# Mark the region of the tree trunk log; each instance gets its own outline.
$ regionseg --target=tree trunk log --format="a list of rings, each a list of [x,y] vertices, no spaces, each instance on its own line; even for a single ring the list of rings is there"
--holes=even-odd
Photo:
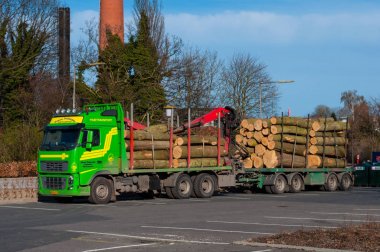
[[[215,136],[208,136],[192,135],[190,139],[191,144],[193,145],[200,144],[213,145],[213,146],[217,145],[217,137]],[[187,145],[187,137],[177,137],[177,138],[175,141],[175,145],[181,146],[183,145]],[[222,138],[220,139],[221,145],[223,145],[225,144],[225,140],[226,139]],[[242,134],[241,136],[243,137]]]
[[[321,157],[320,157],[316,155],[308,155],[308,166],[306,167],[305,157],[295,155],[293,159],[293,155],[289,154],[283,153],[283,157],[282,161],[284,169],[285,168],[291,168],[292,166],[292,159],[293,161],[293,168],[316,168],[321,166]],[[280,166],[281,155],[278,151],[277,153],[276,151],[277,163],[275,167]]]
[[[217,165],[217,159],[215,158],[198,158],[194,159],[191,159],[190,166],[191,167],[216,167]],[[174,159],[173,162],[173,167],[176,168],[187,168],[187,160],[185,159]],[[222,166],[223,164],[223,159],[221,164]]]
[[[152,159],[159,160],[169,160],[169,150],[155,150],[153,156],[153,152],[148,150],[144,150],[142,151],[138,151],[134,152],[134,160],[154,160]],[[127,157],[129,160],[130,156],[130,152],[127,152]]]
[[[323,155],[323,151],[326,156],[342,158],[346,156],[345,147],[346,146],[325,146],[325,148],[323,148],[323,146],[316,145],[312,145],[311,147],[310,145],[309,151],[312,155],[313,154]]]
[[[158,133],[156,134],[141,130],[135,130],[134,133],[134,139],[138,141],[148,140],[152,140],[152,136],[154,140],[169,140],[170,138],[169,134],[165,133]],[[129,139],[130,137],[130,132],[129,130],[125,130],[124,135],[126,139]],[[174,135],[173,138],[174,139],[178,138]]]
[[[281,126],[277,125],[272,125],[271,128],[271,133],[275,135],[278,134],[282,133],[295,134],[305,136],[308,134],[308,130],[307,130],[304,128],[293,126],[285,126],[282,128]]]
[[[217,147],[215,146],[191,146],[190,150],[190,154],[191,158],[217,158]],[[173,149],[173,158],[178,159],[184,158],[183,159],[187,158],[187,147],[183,146],[175,146]],[[227,154],[224,148],[221,148],[221,156],[226,156]]]
[[[249,169],[253,167],[253,160],[252,162],[251,158],[247,158],[243,160],[243,162],[244,168],[245,168]]]
[[[304,156],[305,156],[306,152],[306,146],[304,145],[300,145],[296,144],[294,147],[294,144],[290,143],[283,142],[283,151],[284,153],[293,154],[293,150],[295,151],[295,155]],[[275,150],[280,151],[281,151],[281,142],[279,142],[275,141]],[[311,153],[314,154],[316,153]]]
[[[153,143],[152,145],[152,141],[144,140],[146,141],[135,141],[134,144],[134,151],[148,150],[152,150],[153,149],[152,147],[154,144],[154,149],[157,150],[168,150],[169,148],[169,141],[153,141]],[[129,151],[130,150],[128,141],[125,143],[127,151]]]
[[[283,121],[281,117],[272,117],[270,120],[271,124],[273,125],[275,124],[280,126],[283,123],[284,126],[297,126],[302,128],[307,129],[308,125],[308,123],[307,119],[296,117],[283,117]],[[320,124],[318,121],[312,120],[310,118],[309,125],[309,129],[312,129],[316,131],[320,128]],[[314,124],[312,123],[317,122]]]
[[[256,152],[257,156],[261,157],[259,156],[263,156],[266,150],[265,146],[261,145],[263,144],[259,144],[255,146],[255,154]]]
[[[263,135],[261,131],[255,131],[254,134],[253,138],[254,136],[254,138],[257,142],[261,142],[261,141],[263,137]]]

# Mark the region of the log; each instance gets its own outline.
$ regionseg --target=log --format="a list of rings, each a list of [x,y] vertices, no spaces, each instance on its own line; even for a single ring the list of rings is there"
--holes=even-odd
[[[169,161],[167,160],[135,160],[134,163],[134,169],[151,169],[155,168],[157,169],[170,168],[169,165]]]
[[[263,156],[266,150],[265,146],[261,145],[263,144],[259,144],[255,146],[255,152],[257,155],[258,156]]]
[[[303,118],[297,117],[283,117],[283,121],[281,117],[272,117],[270,120],[271,124],[273,125],[275,124],[280,125],[283,123],[284,126],[297,126],[306,129],[308,128],[308,120]],[[318,131],[320,123],[317,121],[310,119],[309,124],[309,129],[313,129],[314,131]],[[313,123],[316,122],[316,124]]]
[[[264,136],[268,136],[269,134],[269,129],[267,128],[263,128],[265,129],[261,129],[263,130],[261,131]]]
[[[273,141],[274,140],[274,136],[276,135],[270,134],[267,136],[269,141]]]
[[[313,154],[323,155],[323,151],[326,156],[342,158],[347,156],[346,155],[345,146],[325,146],[323,149],[323,146],[316,145],[312,145],[311,147],[310,145],[309,151],[312,155]]]
[[[268,128],[270,125],[271,124],[267,121],[269,120],[263,120],[262,123],[263,128]]]
[[[252,158],[252,155],[251,158],[253,162],[253,167],[256,168],[263,168],[263,159],[259,157],[256,156]]]
[[[247,146],[253,147],[257,145],[258,144],[256,140],[254,139],[248,139],[247,142]]]
[[[217,145],[217,137],[215,136],[207,136],[193,135],[190,137],[190,141],[192,145],[202,144],[211,145]],[[187,137],[177,137],[175,140],[174,144],[177,145],[181,146],[182,145],[187,145]],[[220,140],[221,145],[223,145],[225,144],[225,140],[226,139],[222,138]]]
[[[316,145],[317,144],[317,140],[316,137],[312,137],[309,139],[309,143],[312,145]]]
[[[240,144],[244,143],[243,142],[244,137],[242,135],[238,134],[236,134],[235,139],[236,143]]]
[[[217,152],[217,147],[215,146],[191,146],[190,151],[191,158],[216,158],[218,153]],[[175,146],[173,149],[173,158],[178,159],[183,159],[187,158],[187,154],[188,148],[185,146]],[[224,148],[221,148],[221,156],[225,156],[228,154],[227,153]]]
[[[346,130],[346,123],[344,122],[339,121],[336,121],[332,122],[327,122],[326,125],[323,123],[321,123],[321,126],[319,130],[320,132],[327,131],[342,131]]]
[[[253,160],[252,162],[251,158],[247,158],[243,160],[243,162],[244,168],[245,168],[249,169],[253,167]]]
[[[240,128],[239,130],[239,134],[243,136],[247,136],[246,135],[247,130],[244,128]]]
[[[270,150],[273,150],[275,147],[276,142],[274,141],[268,141],[268,146],[266,147]]]
[[[343,137],[328,137],[322,138],[324,137],[315,137],[315,145],[323,145],[323,141],[325,141],[324,144],[327,145],[345,145],[346,141],[347,140]]]
[[[284,134],[283,137],[283,142],[294,143],[296,142],[298,144],[306,144],[306,140],[307,140],[305,136],[297,136],[288,134]],[[276,141],[280,142],[281,140],[281,134],[276,134],[278,135],[273,135],[273,140]]]
[[[274,150],[268,151],[270,150],[266,150],[263,156],[263,163],[266,168],[275,168],[277,166],[278,162],[277,155],[276,157],[276,152]]]
[[[248,126],[248,131],[252,131],[250,132],[254,131],[254,124],[249,123]]]
[[[144,130],[146,131],[153,134],[168,133],[168,128],[167,124],[156,124],[158,125],[153,125],[149,127],[148,127]]]
[[[268,143],[269,141],[267,137],[263,137],[261,140],[261,144],[265,146],[268,146]]]
[[[304,128],[293,126],[285,126],[282,128],[281,126],[277,125],[272,125],[271,128],[271,133],[275,135],[277,134],[284,133],[295,134],[305,136],[308,134],[308,130],[307,130]]]
[[[315,136],[313,137],[344,137],[345,135],[345,131],[330,132],[326,132],[320,131],[319,132],[315,132]]]
[[[152,145],[152,141],[144,140],[146,141],[135,141],[134,144],[134,149],[135,151],[148,150],[152,150],[152,146],[153,144],[155,150],[165,150],[169,149],[169,141],[153,141],[153,143]],[[126,150],[128,151],[130,150],[129,145],[130,144],[126,143]]]
[[[154,140],[169,140],[170,138],[169,134],[163,133],[151,133],[146,131],[140,130],[135,130],[134,133],[134,139],[139,141],[148,140],[152,140],[152,135]],[[129,139],[130,137],[130,132],[129,130],[125,130],[124,135],[126,139]],[[174,139],[178,138],[174,135],[173,138]]]
[[[249,139],[253,138],[254,134],[254,132],[247,132],[246,135],[247,138]]]
[[[261,131],[263,127],[262,122],[262,120],[260,119],[258,119],[254,121],[254,129],[257,131]]]
[[[255,131],[254,134],[253,138],[254,136],[254,138],[257,142],[261,142],[261,140],[263,137],[263,135],[261,131]]]
[[[134,160],[154,160],[152,159],[159,160],[169,160],[169,150],[155,150],[153,156],[153,152],[149,150],[144,150],[142,151],[138,151],[134,152]],[[130,152],[127,152],[127,157],[129,160],[130,156]]]
[[[248,129],[248,125],[251,124],[253,124],[255,120],[254,118],[249,118],[247,119],[243,119],[240,124],[241,127],[247,129]]]
[[[308,166],[306,167],[305,157],[295,155],[293,159],[293,155],[285,153],[283,153],[283,157],[282,161],[284,169],[285,168],[291,168],[292,166],[292,159],[293,161],[293,168],[316,168],[321,166],[321,157],[320,157],[316,155],[308,155]],[[281,153],[280,155],[280,153],[276,151],[277,165],[276,163],[275,167],[280,166]],[[271,161],[266,161],[269,162]]]
[[[327,158],[325,158],[323,162],[323,167],[322,164],[318,167],[331,168],[344,168],[345,166],[345,160],[343,159]]]
[[[301,145],[289,143],[284,142],[283,145],[283,151],[284,153],[293,154],[293,150],[295,151],[295,155],[304,156],[305,156],[306,152],[306,147],[305,145]],[[279,142],[275,141],[275,147],[274,149],[278,151],[281,151],[281,142]],[[316,153],[311,153],[314,154]]]

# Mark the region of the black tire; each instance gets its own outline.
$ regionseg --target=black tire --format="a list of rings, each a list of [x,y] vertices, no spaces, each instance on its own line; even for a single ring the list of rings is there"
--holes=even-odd
[[[271,187],[272,186],[267,185],[263,187],[265,188],[264,189],[266,193],[271,194],[272,194]]]
[[[338,187],[338,180],[335,174],[330,174],[328,177],[326,182],[324,186],[326,191],[336,191]]]
[[[215,182],[212,176],[206,173],[202,173],[202,174],[197,175],[194,181],[194,190],[193,190],[195,194],[198,198],[209,198],[214,194],[215,188]]]
[[[297,193],[301,192],[304,186],[304,184],[303,180],[301,176],[297,174],[292,177],[291,182],[289,188],[289,192],[293,193]]]
[[[165,191],[168,198],[173,199],[174,199],[174,197],[171,189],[173,188],[170,187],[165,187]]]
[[[193,175],[192,177],[191,175],[191,180],[194,186],[195,183],[195,180],[197,176],[198,175]],[[196,193],[195,195],[194,188],[191,193],[191,197],[193,198],[197,198]]]
[[[193,185],[190,176],[186,174],[181,174],[177,179],[175,187],[170,188],[173,195],[175,199],[185,199],[190,198],[191,194],[193,190]]]
[[[347,191],[351,189],[352,185],[352,180],[350,175],[346,173],[342,176],[339,186],[339,189],[343,191]]]
[[[90,202],[96,204],[106,204],[110,202],[112,196],[112,192],[113,188],[112,183],[109,179],[102,177],[96,177],[91,184],[90,194],[89,199]]]
[[[280,194],[284,193],[287,187],[285,177],[281,175],[278,175],[275,180],[273,186],[271,186],[271,189],[272,193],[276,194]]]

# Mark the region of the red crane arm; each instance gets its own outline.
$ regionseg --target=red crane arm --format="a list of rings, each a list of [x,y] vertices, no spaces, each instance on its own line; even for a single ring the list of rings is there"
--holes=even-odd
[[[214,109],[210,112],[198,118],[197,118],[190,122],[190,128],[191,128],[204,125],[208,123],[218,119],[218,115],[220,112],[220,118],[222,118],[226,115],[231,112],[231,111],[225,108],[220,107]],[[182,132],[188,128],[189,128],[188,122],[182,126],[174,130],[174,133],[178,133]]]
[[[138,130],[142,130],[146,128],[146,126],[136,122],[133,122],[133,129]],[[124,118],[124,122],[126,123],[128,127],[131,127],[132,125],[131,120],[127,118]]]

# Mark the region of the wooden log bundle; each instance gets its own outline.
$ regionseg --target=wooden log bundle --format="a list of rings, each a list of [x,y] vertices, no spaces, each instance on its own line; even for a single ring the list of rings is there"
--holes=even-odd
[[[240,127],[236,132],[235,141],[242,146],[249,153],[239,153],[243,163],[246,168],[273,168],[277,167],[292,168],[317,168],[321,167],[332,168],[338,168],[345,167],[346,149],[346,131],[347,123],[336,121],[332,118],[305,119],[298,117],[273,117],[269,119],[251,118],[241,120]]]
[[[172,150],[172,167],[170,167],[169,158],[170,160],[170,136],[167,127],[164,125],[155,125],[143,130],[134,130],[134,164],[134,169],[152,169],[175,168],[188,168],[188,162],[187,160],[188,154],[187,136],[184,137],[173,135]],[[190,167],[199,167],[218,166],[218,141],[217,136],[213,136],[191,135],[190,140],[190,156],[191,158]],[[131,155],[130,151],[131,141],[131,133],[129,130],[125,130],[125,143],[128,159]],[[222,137],[220,140],[220,152],[221,162],[223,162],[222,157],[226,156],[227,152],[225,150],[225,141]],[[254,139],[250,139],[250,144],[254,146]]]

